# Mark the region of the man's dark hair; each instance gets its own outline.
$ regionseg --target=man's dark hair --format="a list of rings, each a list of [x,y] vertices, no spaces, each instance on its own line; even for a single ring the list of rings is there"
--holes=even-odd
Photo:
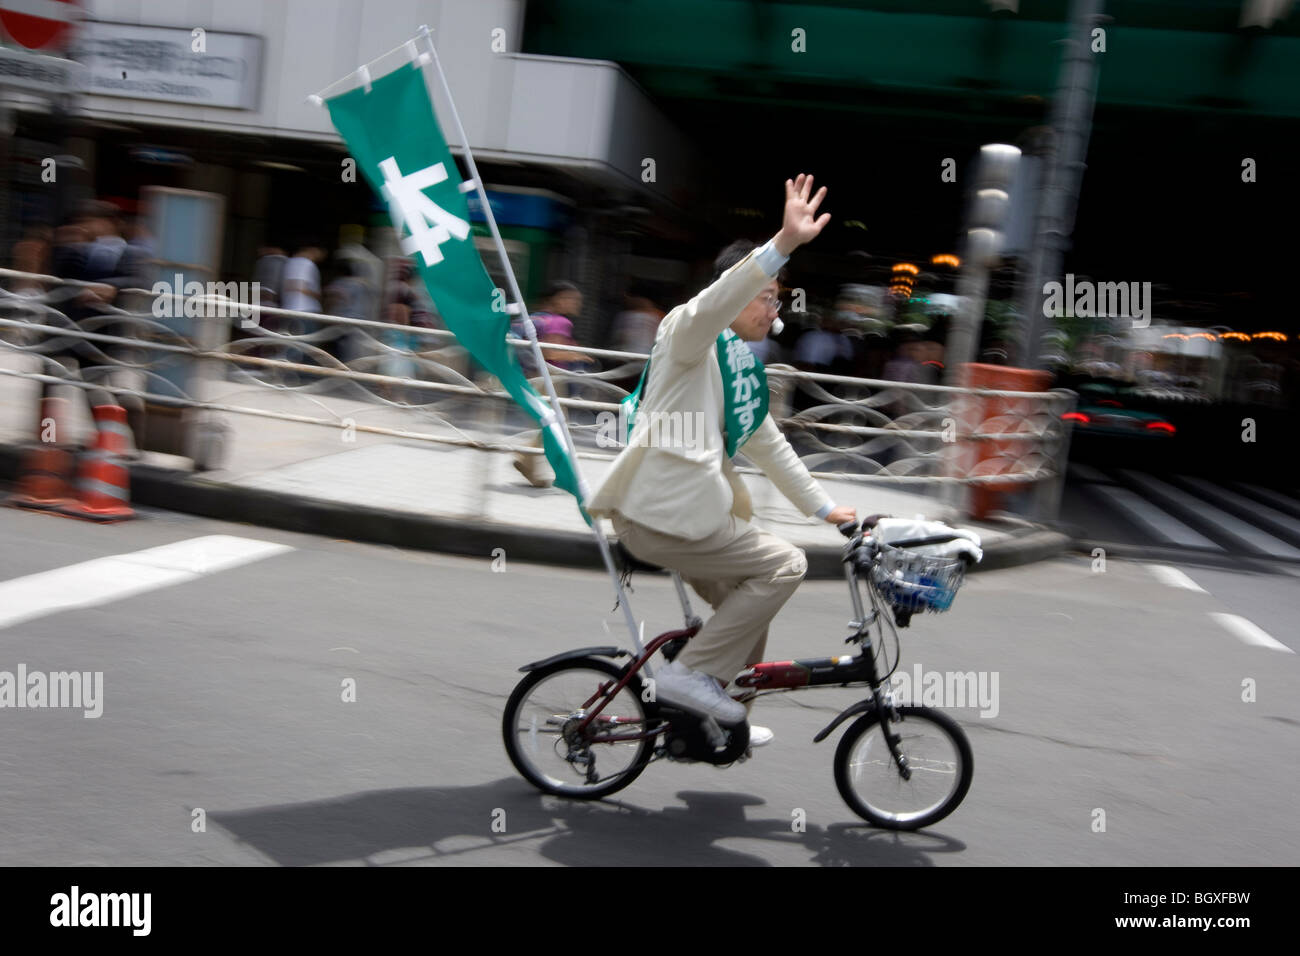
[[[730,268],[741,261],[759,246],[751,240],[741,239],[733,242],[723,249],[716,258],[714,264],[714,270],[710,283],[715,282]],[[783,284],[785,277],[785,271],[783,267],[775,278]]]
[[[756,248],[756,244],[750,240],[742,239],[733,242],[720,251],[714,261],[714,270],[710,283],[715,282],[728,270],[747,256]]]

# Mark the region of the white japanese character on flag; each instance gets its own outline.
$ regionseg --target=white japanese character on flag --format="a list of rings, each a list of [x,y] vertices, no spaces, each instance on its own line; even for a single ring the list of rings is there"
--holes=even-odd
[[[445,181],[448,177],[444,166],[441,162],[409,174],[402,174],[393,156],[378,163],[384,178],[382,191],[399,234],[404,226],[411,234],[400,241],[403,253],[410,255],[418,251],[423,257],[426,265],[431,266],[444,260],[439,246],[453,237],[462,241],[469,235],[470,227],[467,222],[441,208],[424,194],[424,189]]]

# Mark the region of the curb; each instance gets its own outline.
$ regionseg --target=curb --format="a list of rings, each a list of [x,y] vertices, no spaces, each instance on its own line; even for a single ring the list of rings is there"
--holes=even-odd
[[[208,481],[181,472],[133,462],[128,465],[133,503],[221,520],[370,543],[490,559],[495,548],[504,548],[510,560],[586,568],[604,568],[601,556],[589,534],[537,530],[485,520],[443,518],[402,511],[366,507]],[[984,559],[973,571],[995,570],[1036,562],[1063,552],[1072,544],[1068,535],[1030,526],[984,548]],[[843,576],[840,546],[807,547],[808,579],[837,579]],[[22,452],[20,446],[0,445],[0,480],[16,481]]]

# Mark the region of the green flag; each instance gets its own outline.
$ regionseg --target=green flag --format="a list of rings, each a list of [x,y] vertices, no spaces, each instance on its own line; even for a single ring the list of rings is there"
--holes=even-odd
[[[510,314],[492,305],[501,301],[473,243],[467,206],[458,170],[436,118],[421,69],[412,63],[371,82],[369,91],[362,87],[325,100],[332,120],[367,181],[386,202],[404,253],[414,260],[446,326],[477,361],[498,378],[511,397],[542,425],[545,456],[556,474],[556,486],[574,495],[583,506],[576,469],[567,451],[557,418],[525,378],[513,350],[506,343]]]

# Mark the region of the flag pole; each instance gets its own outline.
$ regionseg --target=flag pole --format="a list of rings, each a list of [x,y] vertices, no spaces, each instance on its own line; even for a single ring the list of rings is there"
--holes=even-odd
[[[453,124],[462,147],[471,180],[460,185],[461,192],[477,192],[513,301],[510,311],[522,318],[537,366],[541,371],[550,403],[549,418],[543,417],[542,428],[547,428],[551,421],[558,423],[575,475],[583,505],[589,494],[589,488],[580,470],[575,446],[537,337],[535,327],[527,311],[483,183],[474,160],[473,155],[427,25],[421,25],[420,32],[448,103]],[[637,625],[615,566],[609,544],[601,528],[599,519],[593,518],[591,527],[604,562],[613,583],[632,640],[639,653],[644,652]],[[642,668],[648,676],[652,676],[648,664]]]

